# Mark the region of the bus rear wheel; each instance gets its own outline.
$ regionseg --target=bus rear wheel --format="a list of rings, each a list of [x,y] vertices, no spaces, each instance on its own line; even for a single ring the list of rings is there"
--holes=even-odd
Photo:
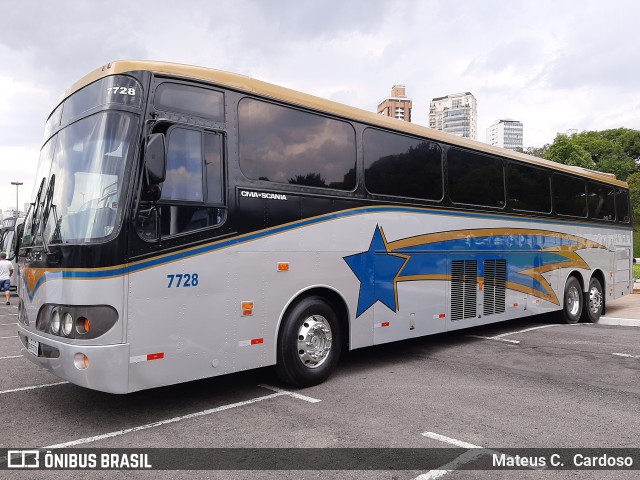
[[[602,313],[604,305],[604,299],[603,290],[600,281],[596,278],[592,278],[589,283],[588,291],[584,295],[584,306],[582,316],[582,320],[585,322],[594,323],[598,322]]]
[[[303,299],[293,306],[285,316],[280,330],[277,349],[276,373],[281,380],[289,384],[299,387],[308,387],[321,383],[327,379],[336,367],[340,355],[341,345],[341,333],[337,316],[331,305],[320,296],[312,296]]]
[[[573,276],[567,279],[564,291],[564,303],[561,317],[564,323],[574,324],[580,321],[583,309],[584,298],[580,282]]]

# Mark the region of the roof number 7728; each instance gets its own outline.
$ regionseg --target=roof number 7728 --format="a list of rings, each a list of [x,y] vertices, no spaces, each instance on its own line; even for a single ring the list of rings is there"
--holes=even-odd
[[[107,88],[107,94],[114,95],[126,95],[135,96],[136,94],[136,89],[132,87],[126,88],[128,87],[124,87],[115,86]]]

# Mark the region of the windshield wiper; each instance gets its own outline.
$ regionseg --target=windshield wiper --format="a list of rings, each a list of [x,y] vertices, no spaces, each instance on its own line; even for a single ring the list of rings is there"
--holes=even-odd
[[[40,212],[40,202],[44,187],[45,179],[43,176],[33,207],[34,208],[33,215],[31,219],[30,231],[30,235],[33,237],[35,233],[39,231],[40,221],[39,223],[38,219]]]
[[[55,206],[53,203],[53,198],[55,186],[55,174],[52,174],[49,183],[44,201],[44,205],[42,213],[42,219],[40,223],[40,229],[39,229],[45,251],[49,253],[48,243],[46,239],[45,231],[49,218],[50,213],[53,208],[55,211]],[[54,213],[54,220],[56,220],[57,215]]]

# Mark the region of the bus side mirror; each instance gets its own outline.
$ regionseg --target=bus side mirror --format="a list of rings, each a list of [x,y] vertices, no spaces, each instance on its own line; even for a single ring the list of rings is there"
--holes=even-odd
[[[145,153],[145,163],[148,181],[150,185],[156,185],[163,182],[166,176],[166,153],[165,136],[161,133],[150,134],[148,138]]]

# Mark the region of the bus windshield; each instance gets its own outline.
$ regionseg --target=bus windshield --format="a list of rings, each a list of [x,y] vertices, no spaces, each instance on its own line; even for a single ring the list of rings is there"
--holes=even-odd
[[[26,247],[38,244],[80,243],[103,240],[116,232],[121,216],[123,184],[127,165],[132,155],[138,121],[136,115],[115,111],[99,112],[65,127],[49,140],[42,149],[36,184],[35,200],[25,224],[22,245]]]

